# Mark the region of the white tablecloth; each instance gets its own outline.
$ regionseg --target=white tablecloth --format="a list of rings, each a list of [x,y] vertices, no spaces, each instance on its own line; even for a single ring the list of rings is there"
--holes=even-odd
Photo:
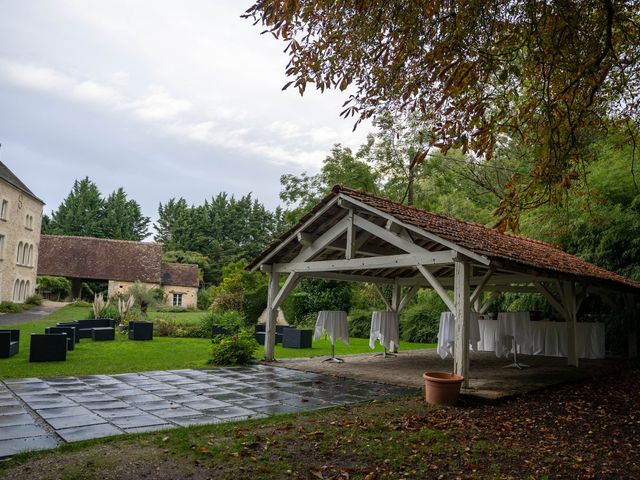
[[[370,333],[370,339],[369,344],[371,349],[375,349],[375,341],[379,340],[380,344],[384,346],[388,350],[393,350],[399,345],[399,318],[397,312],[387,311],[375,311],[372,315]]]
[[[496,356],[506,358],[513,350],[513,338],[518,345],[518,353],[531,354],[531,344],[532,340],[531,327],[529,312],[500,312],[498,315],[495,349]]]
[[[347,317],[347,313],[344,311],[320,311],[315,325],[314,340],[317,341],[322,335],[325,330],[328,334],[332,344],[335,344],[336,339],[341,339],[344,344],[349,344]]]
[[[453,351],[455,338],[455,315],[451,312],[442,312],[440,319],[438,336],[437,351],[441,358],[446,358],[453,355]],[[473,350],[477,350],[480,339],[480,330],[478,320],[478,314],[472,311],[470,318],[469,342]]]
[[[530,341],[522,343],[518,342],[518,353],[556,357],[568,357],[567,322],[530,321]],[[578,322],[576,326],[577,346],[579,358],[597,359],[605,358],[605,328],[603,323],[591,322]],[[480,335],[479,350],[496,352],[496,344],[498,321],[494,320],[479,320]],[[509,347],[509,353],[513,351],[508,341],[505,347]]]

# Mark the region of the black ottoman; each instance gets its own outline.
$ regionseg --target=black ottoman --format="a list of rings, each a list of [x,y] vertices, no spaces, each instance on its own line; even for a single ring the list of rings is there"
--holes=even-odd
[[[92,339],[96,341],[115,340],[115,329],[110,327],[96,327],[92,329]]]
[[[58,361],[65,361],[67,354],[68,336],[64,333],[53,333],[51,334],[31,334],[30,339],[30,351],[29,362]]]
[[[70,326],[68,327],[48,327],[44,329],[46,334],[60,333],[64,333],[67,335],[68,345],[67,351],[74,350],[76,340],[75,336],[76,332],[76,328]]]
[[[307,329],[299,330],[295,328],[288,328],[284,330],[283,335],[282,346],[286,348],[311,348],[312,344],[313,330]]]

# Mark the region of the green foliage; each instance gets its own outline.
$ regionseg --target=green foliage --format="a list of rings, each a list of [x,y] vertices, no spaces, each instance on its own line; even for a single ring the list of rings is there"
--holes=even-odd
[[[213,338],[212,343],[212,355],[210,363],[214,365],[224,366],[233,365],[241,365],[249,363],[253,360],[254,355],[259,346],[250,330],[241,330],[240,332],[230,335],[218,335]]]
[[[369,338],[370,334],[371,320],[372,312],[368,310],[352,310],[349,315],[348,318],[349,336],[357,338]]]
[[[0,303],[0,313],[20,313],[25,310],[25,307],[21,304],[14,303],[10,301],[3,301],[1,302]]]
[[[248,324],[252,325],[256,324],[259,317],[267,306],[268,286],[266,283],[252,290],[245,292],[244,305],[243,311]]]
[[[197,252],[208,259],[208,263],[203,265],[205,283],[216,283],[222,280],[223,274],[221,267],[233,262],[252,259],[259,254],[270,241],[278,236],[286,226],[282,210],[269,211],[249,194],[237,199],[233,196],[229,197],[226,193],[222,193],[198,206],[189,206],[183,198],[178,199],[172,198],[167,203],[159,205],[159,217],[155,227],[158,233],[154,239],[163,242],[167,251],[180,251]]]
[[[140,205],[134,200],[128,200],[124,191],[121,187],[104,199],[95,183],[86,178],[75,181],[71,191],[65,199],[53,213],[50,220],[43,223],[42,232],[46,234],[87,236],[92,237],[140,241],[148,235],[149,218],[142,215]]]
[[[440,316],[443,311],[447,311],[447,308],[435,292],[430,290],[420,292],[416,303],[405,308],[400,317],[400,328],[402,340],[411,342],[432,343],[437,342],[437,338]]]
[[[164,337],[187,338],[209,338],[211,333],[209,329],[208,335],[205,335],[200,331],[199,326],[192,323],[175,320],[154,319],[154,336]]]
[[[75,300],[69,304],[69,306],[74,307],[83,307],[81,308],[88,307],[92,307],[92,303],[88,302],[84,300]]]
[[[251,322],[255,322],[266,305],[266,288],[267,280],[265,275],[259,272],[250,272],[246,270],[246,262],[240,261],[226,265],[223,269],[223,278],[220,284],[211,288],[209,293],[211,297],[210,307],[216,310],[236,310],[242,312]],[[261,304],[265,306],[260,309]],[[257,309],[259,311],[256,316]]]
[[[30,305],[37,306],[42,305],[43,299],[42,295],[37,294],[33,294],[25,299],[25,304]]]
[[[37,276],[37,287],[39,291],[44,292],[51,293],[57,296],[58,301],[71,295],[71,283],[66,277],[46,276]]]
[[[245,319],[241,313],[233,310],[223,311],[214,310],[207,313],[200,321],[200,329],[205,334],[204,337],[209,337],[211,334],[211,329],[213,325],[223,328],[228,331],[233,333],[237,333],[244,327],[246,323]]]
[[[204,273],[205,271],[209,272],[212,267],[209,258],[198,252],[178,250],[164,251],[162,258],[164,262],[173,263],[179,263],[194,264],[198,265],[198,274],[200,282],[202,282],[204,278]]]
[[[197,293],[197,308],[200,310],[206,310],[210,308],[212,303],[213,295],[212,287],[207,288],[200,288]]]
[[[296,292],[292,293],[283,303],[282,308],[288,322],[294,325],[307,325],[313,322],[317,316],[317,313],[322,310],[341,310],[348,311],[351,306],[351,293],[352,285],[349,283],[306,278],[301,281]]]
[[[118,322],[122,319],[118,311],[117,307],[109,303],[102,309],[96,317],[93,311],[89,312],[87,317],[88,319],[101,318],[109,318],[117,321]]]
[[[163,291],[161,289],[153,288],[149,288],[140,282],[136,281],[128,290],[127,293],[133,296],[136,304],[140,307],[142,314],[146,314],[148,309],[152,309],[157,306],[159,302],[157,298],[157,290]]]
[[[172,313],[182,313],[195,310],[193,308],[181,306],[163,305],[158,305],[155,307],[155,311],[159,312]]]

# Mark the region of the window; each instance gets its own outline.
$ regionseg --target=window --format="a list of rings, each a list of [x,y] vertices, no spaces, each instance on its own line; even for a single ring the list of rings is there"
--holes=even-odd
[[[28,264],[29,266],[33,266],[33,245],[30,245],[29,247],[28,260]]]
[[[25,292],[25,296],[23,300],[26,300],[31,294],[31,285],[29,280],[27,280],[26,283]]]
[[[4,258],[4,253],[5,237],[4,235],[0,235],[0,259]]]
[[[25,218],[25,228],[31,230],[33,229],[33,216],[28,214],[27,214]]]
[[[22,242],[19,242],[17,251],[16,262],[19,266],[20,265],[22,264],[23,256],[23,252],[24,246]]]
[[[8,201],[3,199],[0,208],[0,218],[1,220],[5,220],[7,219],[8,209]]]
[[[182,306],[183,296],[183,294],[179,293],[173,293],[173,300],[172,305],[175,306]]]
[[[14,284],[13,293],[13,302],[17,302],[18,300],[19,293],[20,281],[17,279],[16,279]]]

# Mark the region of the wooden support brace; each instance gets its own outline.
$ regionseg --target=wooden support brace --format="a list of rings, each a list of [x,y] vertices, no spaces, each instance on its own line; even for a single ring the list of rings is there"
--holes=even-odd
[[[422,265],[417,265],[417,268],[427,281],[440,297],[451,312],[455,312],[455,308],[453,302],[446,291],[434,275]]]

